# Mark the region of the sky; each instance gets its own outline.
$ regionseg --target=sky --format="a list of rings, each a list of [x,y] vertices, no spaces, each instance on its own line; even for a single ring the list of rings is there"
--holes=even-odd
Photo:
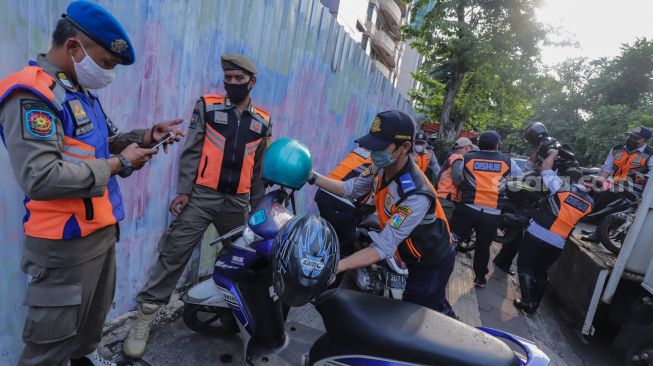
[[[604,56],[618,56],[621,43],[630,43],[638,37],[644,36],[653,40],[653,0],[545,0],[537,14],[540,21],[547,24],[561,27],[563,37],[570,37],[578,43],[579,48],[545,46],[542,51],[544,64],[553,65],[569,57],[577,57],[582,56],[594,59]]]

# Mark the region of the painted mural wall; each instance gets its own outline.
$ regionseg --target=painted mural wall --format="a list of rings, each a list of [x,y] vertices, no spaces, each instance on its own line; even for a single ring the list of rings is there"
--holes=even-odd
[[[375,114],[384,109],[398,108],[412,113],[409,105],[381,74],[371,69],[371,61],[320,4],[319,0],[138,0],[134,1],[104,0],[98,2],[109,9],[127,29],[136,48],[137,60],[133,66],[118,66],[116,81],[100,94],[104,109],[122,130],[147,127],[157,121],[177,117],[189,119],[195,99],[206,93],[222,93],[219,57],[223,53],[242,53],[252,58],[259,68],[258,81],[253,95],[256,104],[269,111],[273,119],[275,137],[291,136],[305,143],[312,151],[316,171],[327,172],[351,149],[355,137],[365,133]],[[156,243],[172,217],[167,214],[167,207],[175,192],[179,147],[175,147],[169,155],[160,154],[144,169],[121,181],[127,217],[121,226],[122,238],[117,247],[118,274],[116,295],[110,319],[135,308],[134,297],[156,257]],[[25,312],[22,304],[27,278],[19,269],[22,237],[23,195],[14,180],[5,150],[0,148],[0,262],[0,365],[14,364],[22,346],[20,338]],[[20,0],[0,0],[0,75],[4,76],[21,68],[38,53],[47,51],[54,26],[66,7],[69,1]],[[312,209],[313,189],[306,188],[298,195],[298,203],[305,209]],[[200,256],[196,254],[194,262],[196,267]]]

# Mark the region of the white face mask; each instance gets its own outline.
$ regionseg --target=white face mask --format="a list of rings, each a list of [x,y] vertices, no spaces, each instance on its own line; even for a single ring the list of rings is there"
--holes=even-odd
[[[85,55],[81,62],[77,63],[73,58],[74,67],[78,82],[82,87],[95,90],[104,88],[112,82],[115,78],[115,68],[110,70],[104,69],[97,64],[88,54],[80,43]]]
[[[422,145],[416,145],[415,144],[414,149],[416,153],[420,153],[420,154],[424,152],[425,151],[425,147]]]

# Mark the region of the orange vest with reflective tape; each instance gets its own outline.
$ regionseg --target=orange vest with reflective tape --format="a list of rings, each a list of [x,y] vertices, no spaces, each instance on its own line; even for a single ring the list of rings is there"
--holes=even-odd
[[[372,164],[370,151],[358,146],[350,152],[340,163],[335,169],[328,174],[328,178],[343,181],[345,181],[358,176]]]
[[[569,235],[578,221],[583,217],[591,212],[593,204],[593,200],[584,192],[573,186],[571,188],[567,185],[546,200],[543,208],[537,211],[532,219],[539,225],[559,236],[566,239]]]
[[[39,66],[28,66],[0,81],[0,105],[16,90],[28,91],[54,111],[62,124],[65,135],[63,143],[62,159],[67,162],[78,163],[99,158],[109,158],[110,154],[106,146],[108,137],[107,122],[99,104],[92,106],[83,104],[78,94],[71,92],[58,85],[54,79]],[[56,199],[52,200],[34,200],[29,197],[29,192],[26,192],[25,206],[27,211],[24,221],[25,236],[55,240],[85,237],[102,228],[115,224],[124,217],[121,196],[115,177],[111,177],[107,188],[101,197]],[[71,99],[79,102],[78,107],[82,108],[95,128],[79,137],[74,136],[75,125],[71,113],[64,112],[65,106]],[[54,88],[60,88],[61,93],[55,95]],[[89,113],[85,108],[98,108]],[[54,118],[49,122],[57,123]]]
[[[463,160],[463,155],[454,153],[447,160],[442,168],[442,171],[439,178],[437,192],[437,197],[444,199],[450,200],[454,202],[460,202],[462,198],[462,194],[460,188],[455,185],[451,176],[452,168],[455,161],[459,160]]]
[[[239,119],[232,109],[234,108],[224,96],[216,95],[203,95],[204,107],[205,134],[203,146],[197,173],[196,184],[211,188],[227,194],[241,194],[250,192],[257,150],[261,143],[266,144],[269,133],[270,117],[268,113],[261,109],[252,106],[248,111],[243,111]]]
[[[497,151],[480,151],[467,153],[464,158],[464,168],[463,181],[461,187],[463,203],[498,209],[502,209],[506,187],[507,179],[510,174],[511,161],[508,155]]]
[[[427,195],[431,203],[427,214],[406,239],[399,244],[398,251],[403,261],[416,266],[430,268],[435,266],[452,251],[449,227],[444,211],[436,197],[435,189],[413,161],[409,159],[406,167],[399,172],[393,180],[387,183],[383,183],[383,178],[379,171],[374,178],[374,202],[382,230],[389,221],[391,225],[400,225],[412,212],[409,207],[403,207],[402,202],[408,197],[415,194]]]
[[[636,150],[629,153],[623,145],[613,147],[614,171],[613,176],[614,183],[626,178],[631,171],[644,174],[648,173],[648,160],[653,154],[653,148],[646,146],[643,152]]]

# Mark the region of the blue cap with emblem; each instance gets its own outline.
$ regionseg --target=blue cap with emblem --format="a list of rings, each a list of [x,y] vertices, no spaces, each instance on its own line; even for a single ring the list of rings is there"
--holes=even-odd
[[[121,65],[130,65],[134,63],[135,59],[135,52],[128,35],[125,30],[115,17],[102,7],[89,1],[79,0],[70,3],[67,9],[67,13],[61,16],[67,19],[78,29],[106,50],[122,59]]]

